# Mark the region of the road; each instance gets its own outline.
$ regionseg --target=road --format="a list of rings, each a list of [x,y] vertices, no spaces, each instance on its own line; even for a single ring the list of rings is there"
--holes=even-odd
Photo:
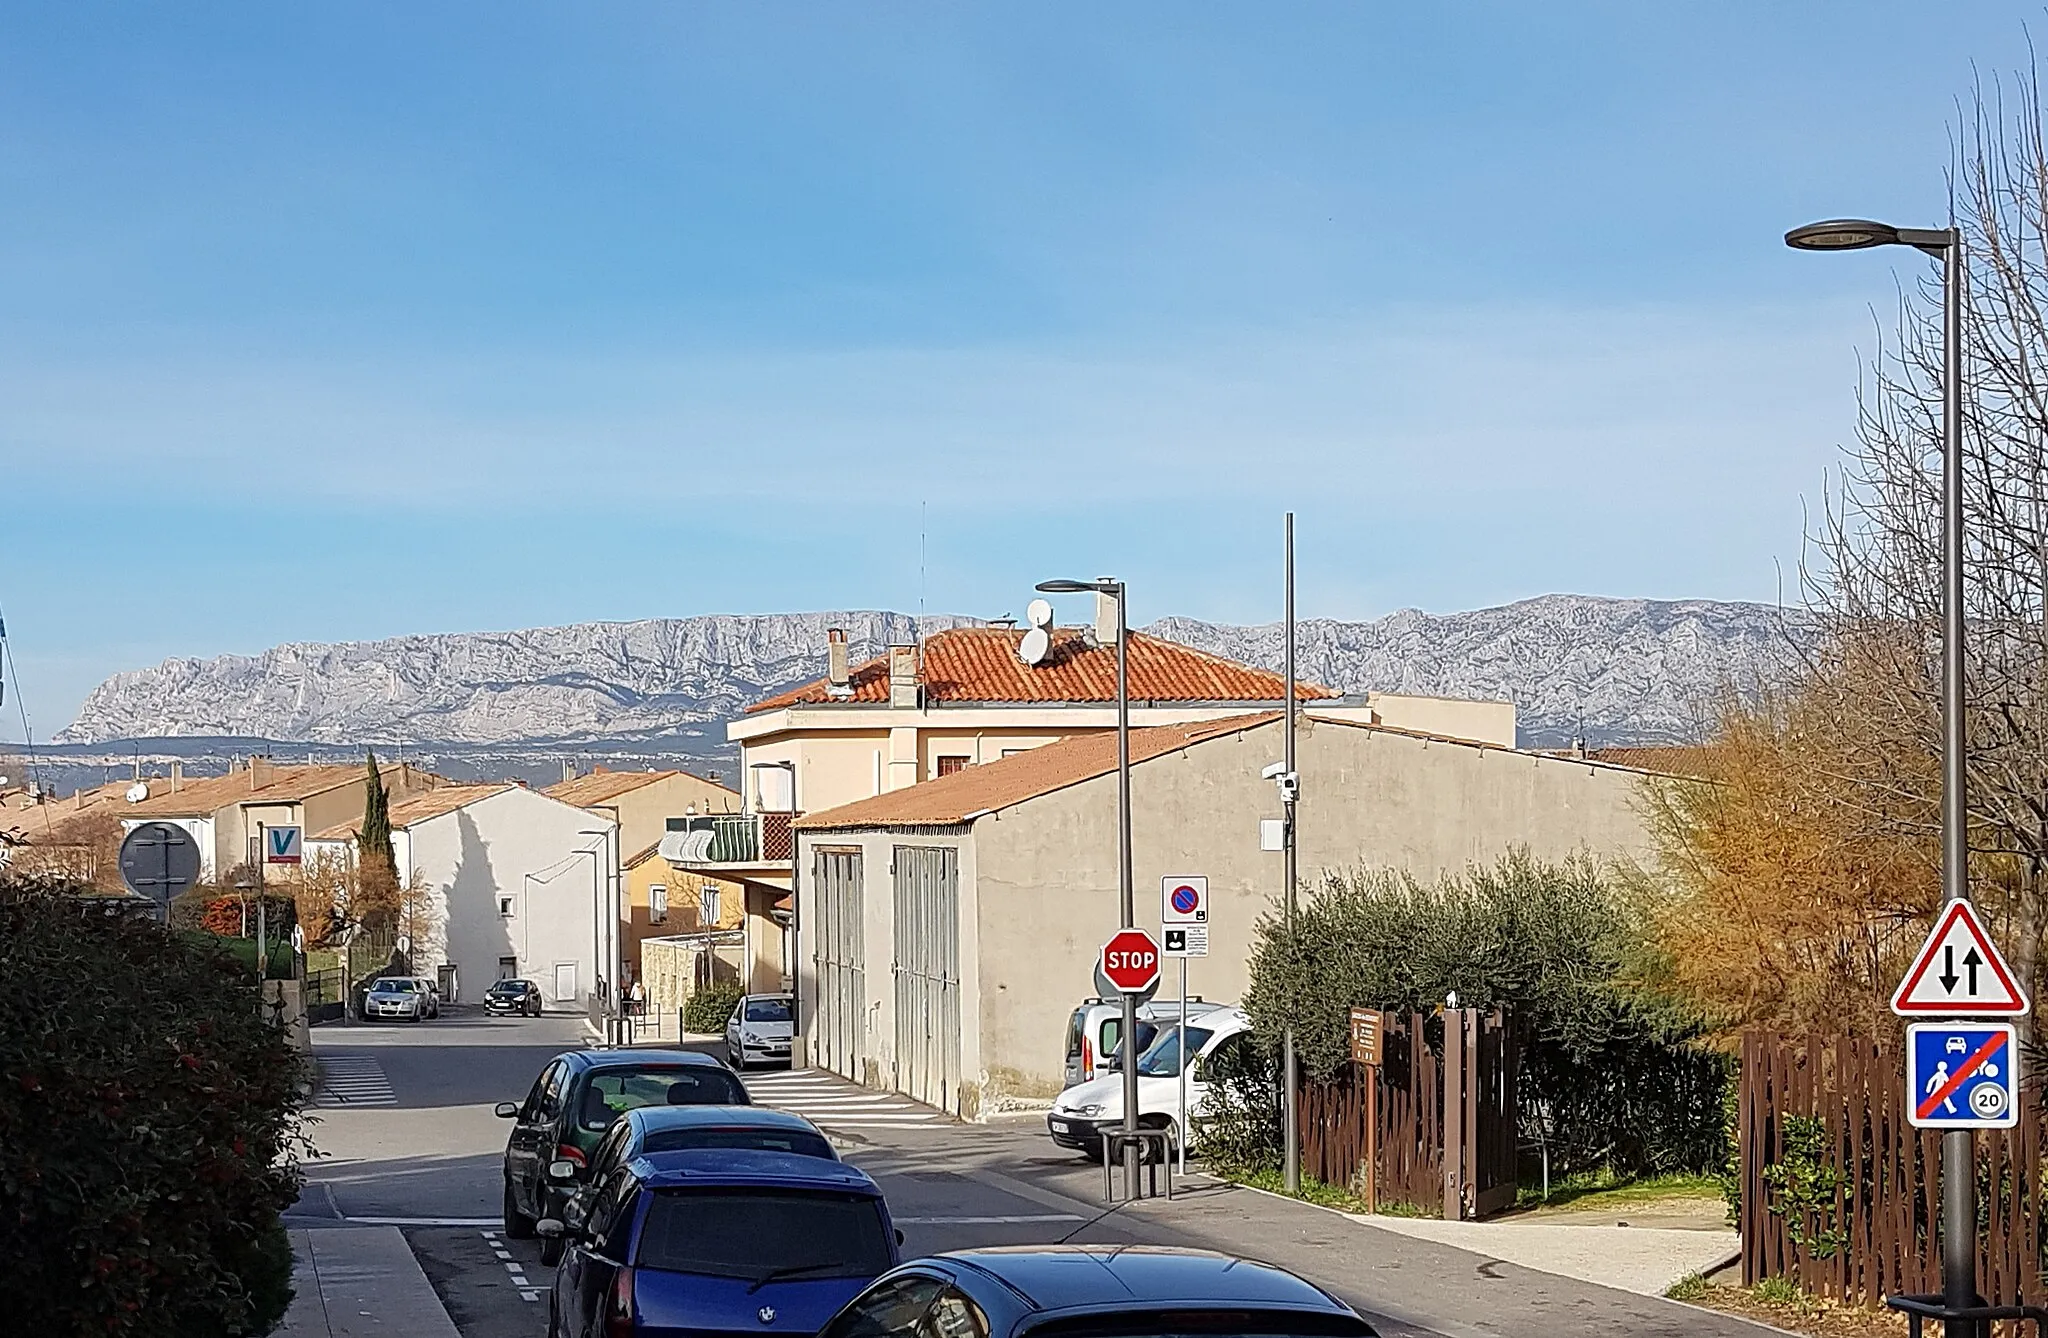
[[[826,1128],[847,1158],[877,1179],[906,1238],[905,1257],[973,1246],[1073,1241],[1195,1245],[1263,1258],[1301,1273],[1351,1302],[1393,1338],[1511,1334],[1524,1338],[1594,1334],[1749,1338],[1771,1331],[1670,1303],[1505,1264],[1430,1242],[1377,1231],[1307,1207],[1195,1178],[1174,1201],[1153,1200],[1104,1212],[1101,1169],[1052,1147],[1036,1120],[959,1125],[896,1096],[860,1090],[822,1073],[748,1074],[757,1101],[798,1111]],[[548,1058],[584,1042],[579,1018],[490,1019],[464,1011],[431,1023],[316,1028],[315,1045],[328,1081],[312,1136],[322,1155],[307,1167],[307,1187],[290,1219],[294,1226],[369,1222],[399,1225],[464,1338],[536,1338],[544,1332],[551,1270],[541,1266],[536,1242],[507,1242],[500,1233],[501,1155],[508,1126],[491,1113],[496,1101],[521,1099]]]

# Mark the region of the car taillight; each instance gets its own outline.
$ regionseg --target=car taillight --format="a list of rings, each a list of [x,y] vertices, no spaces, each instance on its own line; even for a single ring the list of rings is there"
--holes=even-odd
[[[1084,1074],[1091,1073],[1094,1067],[1094,1058],[1091,1043],[1084,1037],[1082,1053],[1083,1064],[1082,1066]]]
[[[604,1324],[605,1338],[633,1338],[634,1329],[633,1320],[634,1300],[633,1296],[634,1270],[630,1267],[621,1267],[617,1272],[607,1305]]]
[[[580,1169],[587,1167],[587,1161],[584,1153],[578,1148],[572,1144],[564,1142],[558,1145],[556,1152],[556,1159],[570,1162]]]

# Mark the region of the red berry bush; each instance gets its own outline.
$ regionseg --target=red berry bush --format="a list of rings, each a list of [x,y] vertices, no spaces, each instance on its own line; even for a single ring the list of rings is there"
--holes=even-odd
[[[178,1338],[269,1333],[290,1303],[291,1256],[279,1213],[296,1198],[302,1142],[302,1064],[276,1020],[259,1016],[255,984],[227,953],[111,908],[109,899],[67,895],[77,890],[39,880],[0,880],[0,1286],[9,1332]]]

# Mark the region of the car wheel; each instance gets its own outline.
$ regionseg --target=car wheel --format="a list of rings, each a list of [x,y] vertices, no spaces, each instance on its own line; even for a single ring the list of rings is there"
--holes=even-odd
[[[540,1259],[543,1266],[552,1267],[559,1265],[565,1252],[566,1244],[562,1238],[557,1237],[549,1239],[543,1239],[540,1246]]]
[[[512,1183],[508,1175],[504,1183],[502,1215],[504,1231],[507,1238],[520,1240],[531,1239],[535,1234],[535,1219],[518,1212]]]
[[[744,1071],[746,1065],[743,1055],[727,1046],[728,1065],[737,1072]]]

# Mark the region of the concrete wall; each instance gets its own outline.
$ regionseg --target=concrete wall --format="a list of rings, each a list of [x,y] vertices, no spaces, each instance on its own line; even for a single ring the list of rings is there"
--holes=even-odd
[[[808,893],[814,848],[858,846],[863,852],[867,1011],[863,1026],[869,1081],[890,1086],[893,1044],[891,853],[898,844],[954,844],[961,848],[963,1078],[987,1108],[1006,1095],[1045,1096],[1059,1089],[1065,1018],[1091,992],[1094,955],[1118,923],[1115,779],[1112,774],[1043,795],[976,821],[968,838],[873,830],[805,833],[800,854]],[[1298,738],[1300,874],[1305,893],[1331,868],[1403,867],[1427,879],[1496,858],[1518,844],[1549,860],[1586,850],[1602,857],[1644,854],[1648,843],[1636,808],[1638,773],[1580,761],[1426,739],[1304,718]],[[1161,879],[1169,875],[1206,874],[1212,895],[1211,954],[1189,963],[1189,990],[1211,1000],[1235,1001],[1248,985],[1248,956],[1259,918],[1278,906],[1282,857],[1259,849],[1258,819],[1280,816],[1275,787],[1258,773],[1283,753],[1278,722],[1147,761],[1133,771],[1133,858],[1137,923],[1158,933]],[[816,1019],[814,966],[802,961],[807,1022]],[[1178,963],[1169,963],[1167,995],[1177,993]]]
[[[625,858],[658,842],[667,831],[667,818],[684,816],[693,806],[697,814],[742,811],[740,795],[724,786],[684,773],[640,786],[601,804],[591,805],[587,811],[604,819],[616,818],[621,828],[621,847]]]
[[[1463,700],[1374,692],[1368,698],[1372,721],[1390,727],[1512,748],[1517,742],[1516,710],[1512,702]]]
[[[601,955],[596,946],[599,905],[595,900],[606,872],[604,838],[579,836],[579,829],[606,825],[594,815],[523,788],[513,788],[409,827],[401,857],[432,889],[438,913],[438,954],[417,964],[430,975],[444,960],[456,964],[462,999],[475,1000],[497,977],[500,957],[516,957],[519,975],[538,982],[549,1008],[585,1010]],[[556,990],[558,965],[574,967],[574,992],[565,998]],[[500,914],[500,897],[511,898],[513,915]]]

